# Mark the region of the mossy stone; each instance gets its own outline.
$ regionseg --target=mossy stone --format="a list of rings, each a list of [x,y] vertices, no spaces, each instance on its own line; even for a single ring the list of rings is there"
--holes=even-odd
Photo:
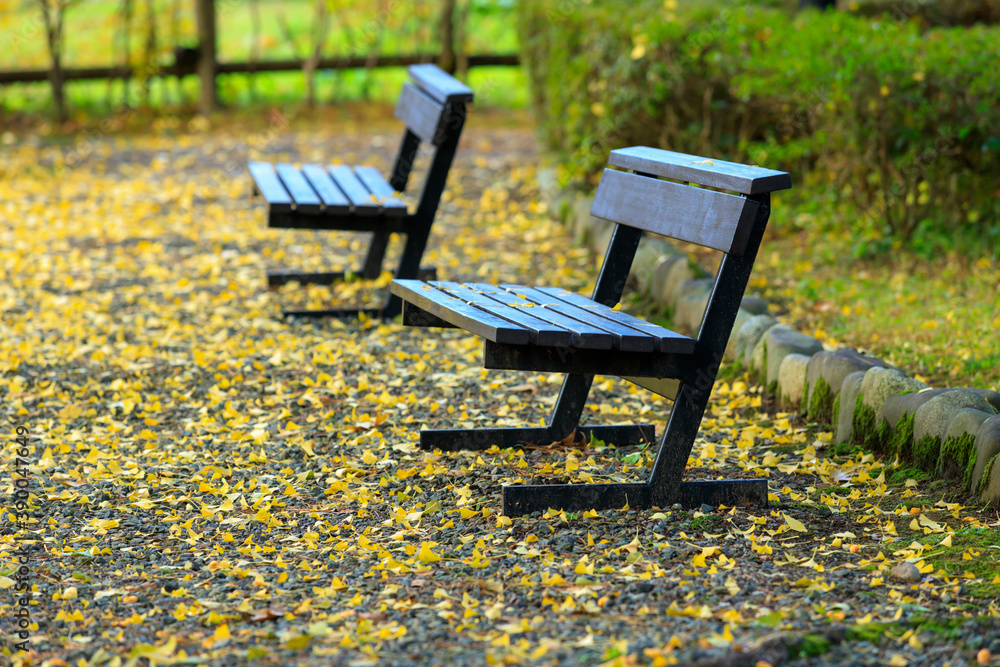
[[[777,393],[779,400],[779,406],[783,409],[795,409],[802,403],[804,394],[804,387],[807,367],[810,357],[806,355],[792,353],[784,357],[778,372]]]
[[[864,395],[859,393],[856,400],[852,421],[852,444],[861,444],[881,451],[883,447],[877,437],[877,423],[875,410],[864,402]]]
[[[887,421],[883,419],[881,425],[883,432],[880,436],[885,444],[886,453],[890,456],[899,458],[903,460],[911,460],[913,456],[912,446],[914,418],[912,414],[904,414],[894,427],[890,427]]]
[[[753,315],[741,307],[737,313],[733,328],[731,331],[725,352],[725,358],[732,360],[736,358],[739,333],[743,326]]]
[[[861,370],[846,376],[837,399],[836,407],[837,413],[837,430],[835,438],[835,444],[852,443],[854,430],[854,412],[859,402],[861,385],[866,372]]]
[[[918,440],[914,437],[914,443],[912,447],[913,461],[915,466],[928,473],[932,473],[936,470],[941,448],[941,439],[930,435],[926,435]]]
[[[881,367],[871,367],[865,374],[861,389],[864,404],[873,411],[874,415],[880,416],[883,405],[890,396],[912,391],[918,391],[927,387],[925,383],[907,376],[899,370]]]
[[[864,371],[872,367],[887,365],[882,360],[861,354],[852,348],[842,348],[836,350],[818,352],[812,356],[807,374],[807,381],[811,391],[806,398],[810,418],[819,421],[829,418],[830,406],[838,394],[845,378],[850,374],[857,371]],[[823,392],[818,396],[814,396],[818,392]],[[825,385],[820,380],[825,381]]]
[[[1000,391],[990,389],[978,388],[971,388],[970,390],[981,396],[993,407],[996,412],[1000,413]]]
[[[809,384],[806,393],[808,400],[807,413],[809,418],[816,421],[835,423],[836,419],[832,414],[834,401],[840,398],[835,395],[826,379],[820,375],[813,384]]]
[[[766,348],[766,360],[762,369],[765,380],[765,386],[772,390],[777,385],[780,367],[784,359],[790,354],[798,354],[810,357],[823,350],[822,345],[817,339],[789,328],[781,327],[773,327],[765,333],[763,340]]]
[[[993,456],[986,465],[983,477],[978,486],[980,497],[980,501],[984,504],[1000,507],[1000,465],[996,465],[999,454]]]
[[[971,456],[974,451],[975,434],[964,433],[957,437],[946,437],[941,446],[936,472],[939,478],[957,480],[962,480],[967,489],[972,472],[968,464]]]
[[[924,403],[941,394],[953,390],[946,388],[930,388],[922,390],[891,396],[886,400],[880,413],[881,417],[892,427],[895,427],[899,420],[906,414],[913,415]]]
[[[760,315],[751,317],[740,329],[737,338],[736,359],[738,363],[742,363],[745,367],[749,366],[754,349],[761,338],[768,329],[778,324],[776,319],[768,315]]]
[[[958,411],[948,424],[941,447],[941,455],[938,459],[937,471],[938,477],[945,479],[960,479],[967,489],[972,477],[973,466],[968,464],[976,450],[976,433],[983,422],[991,417],[988,413],[970,408]]]
[[[986,466],[1000,451],[1000,415],[995,415],[983,422],[977,432],[974,444],[975,450],[973,468],[973,472],[970,478],[970,487],[974,492],[979,486],[981,481],[986,478]]]
[[[941,441],[944,437],[950,421],[958,411],[968,408],[972,408],[991,415],[996,412],[983,397],[967,389],[956,389],[934,397],[918,408],[915,413],[914,432],[914,441],[918,442],[927,436]]]

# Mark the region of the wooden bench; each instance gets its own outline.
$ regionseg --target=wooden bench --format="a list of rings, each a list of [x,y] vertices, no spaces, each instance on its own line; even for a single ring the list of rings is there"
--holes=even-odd
[[[404,299],[403,322],[414,326],[460,327],[485,338],[485,368],[567,374],[552,415],[545,427],[421,430],[421,447],[449,450],[515,446],[527,442],[555,442],[577,432],[619,445],[653,441],[654,429],[650,424],[622,426],[578,426],[594,374],[619,376],[674,401],[650,477],[643,483],[506,486],[503,490],[503,514],[516,515],[558,507],[566,510],[661,507],[679,503],[686,507],[752,504],[767,505],[767,480],[682,481],[683,472],[702,419],[770,213],[770,192],[792,187],[788,173],[644,147],[613,150],[609,163],[632,172],[605,169],[590,213],[616,223],[592,297],[588,298],[557,288],[395,280],[390,290]],[[643,231],[710,247],[724,254],[698,335],[693,339],[612,309],[619,302]]]
[[[257,194],[261,194],[268,203],[268,223],[269,227],[372,232],[372,238],[364,264],[355,274],[366,279],[375,279],[380,274],[390,235],[394,233],[406,234],[406,243],[394,275],[399,278],[436,277],[434,268],[421,269],[420,263],[465,121],[467,104],[473,99],[472,90],[431,63],[408,67],[412,83],[405,83],[395,109],[395,115],[406,123],[406,130],[389,180],[372,167],[275,164],[252,161],[249,166]],[[421,141],[433,146],[433,154],[420,199],[412,213],[397,195],[405,191]],[[391,319],[400,313],[400,298],[390,294],[383,308],[342,308],[314,311],[284,311],[287,316],[331,317],[354,317],[359,313]],[[344,279],[345,272],[302,273],[295,270],[268,274],[269,288],[293,282],[329,285]]]

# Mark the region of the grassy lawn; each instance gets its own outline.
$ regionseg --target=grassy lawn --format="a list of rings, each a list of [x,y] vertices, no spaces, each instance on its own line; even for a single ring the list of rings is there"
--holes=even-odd
[[[854,258],[857,240],[851,237],[834,206],[824,212],[791,196],[777,198],[775,224],[770,228],[755,270],[752,287],[781,307],[782,317],[800,330],[834,345],[855,347],[885,359],[937,387],[974,387],[1000,389],[1000,344],[996,338],[1000,326],[1000,269],[995,248],[985,244],[979,253],[963,254],[943,248],[928,253],[898,246],[877,257]]]

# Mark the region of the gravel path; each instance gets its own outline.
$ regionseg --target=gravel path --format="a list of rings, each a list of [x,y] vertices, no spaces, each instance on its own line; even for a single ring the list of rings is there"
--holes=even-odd
[[[68,147],[30,141],[0,153],[0,378],[2,415],[11,434],[0,474],[9,519],[0,538],[0,626],[13,664],[303,664],[935,665],[1000,664],[1000,583],[997,540],[1000,519],[858,451],[835,455],[830,436],[789,415],[768,411],[758,388],[724,370],[687,470],[689,478],[767,476],[771,507],[631,510],[499,517],[501,485],[529,481],[624,481],[642,479],[656,452],[591,443],[457,454],[426,453],[415,447],[419,428],[537,423],[548,413],[562,377],[483,371],[479,340],[455,330],[423,330],[375,322],[288,322],[275,317],[281,306],[322,307],[331,301],[377,303],[386,282],[267,292],[264,268],[344,268],[361,263],[364,236],[267,230],[262,205],[248,197],[247,158],[317,161],[336,155],[387,166],[400,133],[395,125],[327,124],[289,128],[274,120],[262,129],[152,127],[149,133]],[[446,279],[560,284],[584,292],[596,274],[596,259],[573,247],[537,199],[533,134],[482,113],[467,129],[426,261]],[[614,378],[598,378],[586,418],[599,423],[664,422],[670,405]],[[27,653],[16,651],[21,581],[31,584]],[[24,477],[31,494],[27,509],[16,506],[15,480]],[[30,434],[27,458],[13,440],[19,426]]]

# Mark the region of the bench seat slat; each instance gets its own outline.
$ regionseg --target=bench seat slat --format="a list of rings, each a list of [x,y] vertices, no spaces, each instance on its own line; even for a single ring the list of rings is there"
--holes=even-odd
[[[748,194],[757,194],[791,188],[791,176],[785,172],[685,154],[650,147],[638,146],[612,150],[608,161],[611,165],[673,179]]]
[[[530,332],[526,329],[471,305],[440,290],[426,282],[417,280],[397,279],[391,283],[391,292],[423,310],[458,327],[497,343],[523,345],[530,343]]]
[[[473,90],[433,64],[419,64],[410,66],[408,70],[410,76],[420,87],[432,97],[441,103],[456,102],[467,102],[473,100]]]
[[[591,212],[594,216],[742,257],[759,203],[743,197],[699,188],[609,169],[605,169],[596,194]]]
[[[375,168],[367,166],[358,166],[354,168],[354,173],[375,197],[386,215],[401,216],[407,214],[407,207],[405,202],[399,198],[398,194]]]
[[[269,205],[270,210],[276,212],[287,212],[292,210],[292,199],[278,177],[271,163],[255,162],[250,162],[248,166],[252,176],[258,189]]]
[[[573,347],[588,349],[611,349],[617,346],[618,337],[598,327],[567,316],[553,309],[539,306],[532,301],[505,290],[497,286],[483,283],[470,283],[470,287],[486,294],[500,302],[530,308],[531,315],[538,318],[572,331],[576,337],[573,343]]]
[[[322,200],[325,206],[325,212],[330,213],[346,214],[350,212],[350,202],[337,186],[322,166],[315,164],[307,164],[302,167],[302,172]]]
[[[294,200],[296,210],[302,213],[311,214],[319,213],[321,209],[321,200],[301,171],[290,164],[280,163],[276,165],[277,174]]]
[[[570,331],[535,317],[524,308],[511,307],[458,282],[430,282],[428,283],[473,306],[496,316],[510,321],[528,330],[530,334],[530,342],[544,347],[570,347],[573,341],[573,337]]]
[[[695,342],[692,338],[638,318],[623,312],[595,302],[587,298],[559,287],[541,287],[540,291],[572,304],[594,311],[601,316],[646,333],[661,340],[660,352],[689,354],[694,352]]]
[[[535,288],[517,285],[501,285],[502,288],[516,294],[523,295],[546,310],[552,310],[562,315],[605,331],[612,335],[617,349],[630,352],[652,352],[658,349],[660,340],[644,332],[603,317],[592,309],[588,310],[555,298]]]
[[[660,326],[635,317],[621,311],[617,311],[595,302],[588,298],[561,288],[553,287],[540,287],[536,289],[550,298],[554,298],[581,309],[585,312],[648,335],[658,341],[657,350],[666,353],[689,354],[694,352],[695,341],[688,337]]]
[[[381,208],[361,181],[356,176],[350,166],[344,165],[330,166],[328,171],[340,190],[344,193],[354,207],[356,213],[360,215],[377,215]]]

